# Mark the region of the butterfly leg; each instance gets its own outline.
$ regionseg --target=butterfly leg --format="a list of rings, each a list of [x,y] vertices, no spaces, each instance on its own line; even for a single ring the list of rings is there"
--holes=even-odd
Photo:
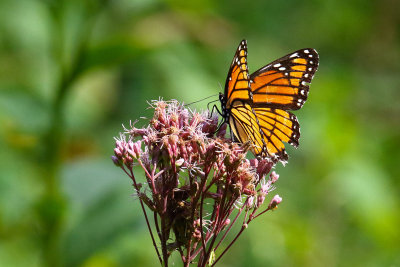
[[[212,108],[210,113],[210,117],[208,118],[211,118],[215,108],[217,112],[221,115],[222,115],[217,106],[214,104]],[[210,102],[207,104],[207,108],[208,110],[210,109],[209,106],[211,103],[218,101],[218,100]]]

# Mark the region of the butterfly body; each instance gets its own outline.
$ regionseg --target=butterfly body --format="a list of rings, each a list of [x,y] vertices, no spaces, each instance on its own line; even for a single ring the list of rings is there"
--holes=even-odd
[[[261,68],[250,75],[247,64],[247,43],[244,39],[239,45],[230,67],[226,81],[224,94],[220,93],[219,98],[222,108],[222,116],[225,122],[229,124],[235,138],[242,143],[248,142],[252,143],[252,151],[257,156],[273,160],[285,162],[288,158],[283,141],[297,147],[300,134],[300,128],[296,116],[287,110],[299,110],[307,100],[310,83],[318,67],[318,54],[313,48],[302,49],[287,55]]]

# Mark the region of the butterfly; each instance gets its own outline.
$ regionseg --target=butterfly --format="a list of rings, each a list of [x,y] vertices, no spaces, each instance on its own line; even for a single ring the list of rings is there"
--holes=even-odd
[[[224,94],[220,93],[219,98],[222,108],[223,123],[228,123],[235,139],[241,143],[250,142],[252,146],[252,151],[255,156],[270,159],[275,162],[280,161],[284,163],[289,159],[285,149],[284,141],[297,148],[299,144],[300,128],[297,117],[287,110],[297,110],[301,108],[308,97],[309,85],[318,67],[319,59],[318,53],[314,49],[308,48],[296,51],[272,62],[249,75],[247,63],[247,40],[242,40],[238,47],[230,67],[226,81]]]

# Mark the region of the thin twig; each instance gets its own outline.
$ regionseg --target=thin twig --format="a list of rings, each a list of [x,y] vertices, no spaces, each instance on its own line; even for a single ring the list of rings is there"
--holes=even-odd
[[[200,224],[201,240],[203,251],[202,256],[206,251],[206,245],[203,230],[203,209],[204,195],[205,191],[204,191],[206,184],[207,177],[209,173],[207,172],[203,181],[202,182],[202,186],[200,187],[201,193],[200,211]]]
[[[215,221],[214,230],[211,232],[214,233],[213,237],[209,246],[209,250],[207,251],[205,256],[207,260],[212,250],[213,245],[219,233],[217,230],[220,226],[221,221],[220,218],[222,217],[221,214],[224,214],[224,210],[222,210],[220,209],[216,218],[216,223]],[[225,182],[225,188],[224,193],[222,197],[222,199],[220,203],[220,207],[223,207],[225,203],[225,200],[227,195],[228,189],[229,191],[228,186],[230,182],[230,178],[229,180],[228,176]]]
[[[149,221],[147,215],[147,214],[144,207],[142,199],[139,197],[140,204],[145,217],[146,223],[148,227],[151,237],[153,243],[153,247],[154,246],[159,260],[161,265],[162,265],[162,260],[160,255],[154,238]],[[133,173],[133,171],[131,167],[130,170],[130,174],[132,175],[129,175],[131,178],[134,184],[135,189],[138,190],[138,188],[135,177]],[[124,171],[126,170],[123,167]]]
[[[219,246],[225,238],[227,234],[228,234],[235,223],[242,212],[243,210],[243,208],[240,208],[238,212],[234,219],[230,224],[228,228],[225,232],[224,234],[215,247],[215,250],[217,250]]]
[[[237,235],[236,236],[225,249],[213,263],[211,266],[211,267],[215,265],[226,252],[233,244],[238,238],[242,233],[246,227],[243,225],[241,229]]]

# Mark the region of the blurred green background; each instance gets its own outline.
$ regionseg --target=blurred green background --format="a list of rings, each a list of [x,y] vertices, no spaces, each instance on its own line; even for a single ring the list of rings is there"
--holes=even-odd
[[[313,47],[320,53],[320,66],[312,84],[308,101],[302,109],[296,112],[301,125],[302,135],[299,149],[288,148],[289,164],[275,168],[281,177],[275,192],[284,198],[278,210],[256,220],[222,260],[219,266],[400,266],[400,58],[400,2],[392,0],[374,1],[350,0],[223,1],[101,0],[1,0],[0,8],[0,266],[150,266],[158,262],[138,203],[132,195],[131,181],[110,160],[114,146],[113,138],[122,130],[121,124],[152,114],[146,109],[148,100],[162,98],[191,102],[222,91],[229,66],[238,43],[244,38],[248,39],[249,69],[253,71],[275,59],[300,48]],[[207,100],[197,104],[196,109],[206,109]],[[174,265],[181,266],[179,258],[173,258]]]

